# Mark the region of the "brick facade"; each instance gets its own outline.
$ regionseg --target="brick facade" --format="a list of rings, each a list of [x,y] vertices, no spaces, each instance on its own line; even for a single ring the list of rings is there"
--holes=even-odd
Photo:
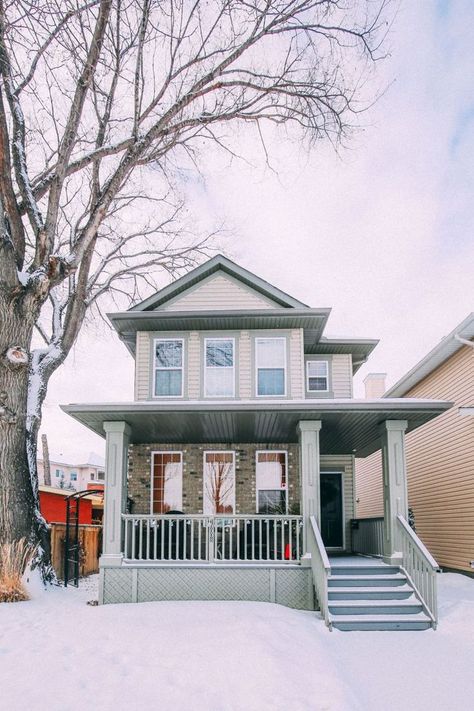
[[[204,452],[210,450],[227,450],[235,452],[235,474],[236,514],[250,514],[256,512],[256,490],[255,467],[257,450],[283,450],[288,452],[288,500],[290,513],[299,513],[294,509],[299,505],[300,495],[299,472],[299,449],[297,444],[198,444],[168,445],[150,443],[145,445],[131,445],[129,449],[128,494],[133,502],[133,514],[150,514],[152,451],[179,451],[183,453],[183,512],[191,514],[199,514],[203,512],[203,470]]]

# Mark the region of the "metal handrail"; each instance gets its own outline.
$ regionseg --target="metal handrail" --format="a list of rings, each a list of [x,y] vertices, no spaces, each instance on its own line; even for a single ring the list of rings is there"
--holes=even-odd
[[[327,626],[331,629],[332,625],[328,602],[328,579],[331,573],[331,567],[315,516],[310,516],[310,522],[308,540],[308,551],[311,555],[311,565],[313,576],[313,580],[317,596],[321,614]]]
[[[124,525],[124,557],[126,561],[159,562],[171,561],[176,562],[258,562],[299,563],[302,551],[302,516],[288,515],[234,514],[230,513],[210,514],[121,514]]]
[[[436,561],[403,516],[397,515],[399,547],[402,557],[402,567],[413,586],[415,592],[432,621],[435,628],[438,620],[437,587],[436,573],[440,570]]]

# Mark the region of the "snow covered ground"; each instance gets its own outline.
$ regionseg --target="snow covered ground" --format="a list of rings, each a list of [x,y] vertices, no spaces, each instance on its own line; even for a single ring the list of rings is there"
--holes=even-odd
[[[300,612],[265,603],[151,603],[94,607],[85,604],[96,596],[96,579],[89,579],[81,589],[33,590],[33,600],[23,603],[0,605],[0,709],[7,711],[76,711],[95,708],[103,710],[214,711],[429,711],[461,711],[474,708],[474,580],[460,575],[442,574],[439,578],[441,620],[437,632],[328,632],[316,613]]]

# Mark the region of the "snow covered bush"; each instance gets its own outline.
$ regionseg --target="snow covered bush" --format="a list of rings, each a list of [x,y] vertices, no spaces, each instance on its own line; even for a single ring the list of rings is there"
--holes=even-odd
[[[35,549],[24,538],[12,543],[5,543],[0,546],[0,602],[14,602],[28,600],[28,595],[22,583],[22,576],[27,566],[35,553]]]

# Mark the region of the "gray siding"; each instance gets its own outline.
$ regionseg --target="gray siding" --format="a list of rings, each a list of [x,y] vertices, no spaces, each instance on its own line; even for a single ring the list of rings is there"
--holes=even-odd
[[[281,308],[281,306],[238,281],[229,275],[213,274],[194,287],[190,287],[186,292],[163,304],[158,310],[177,311],[201,311],[235,309],[260,309]]]

